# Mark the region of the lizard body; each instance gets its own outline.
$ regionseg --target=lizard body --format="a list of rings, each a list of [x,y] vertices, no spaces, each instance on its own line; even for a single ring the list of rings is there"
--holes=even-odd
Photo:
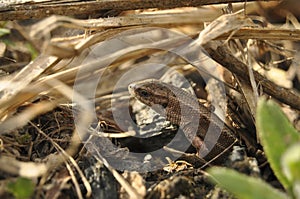
[[[219,117],[198,101],[196,97],[180,88],[154,79],[147,80],[131,83],[128,87],[129,93],[141,102],[150,107],[160,114],[165,116],[167,120],[181,128],[188,139],[196,149],[198,155],[206,160],[210,160],[222,153],[234,144],[237,139],[233,132]]]

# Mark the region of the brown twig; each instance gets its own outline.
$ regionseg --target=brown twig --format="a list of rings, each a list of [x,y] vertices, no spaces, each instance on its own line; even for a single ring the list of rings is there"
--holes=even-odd
[[[95,1],[76,1],[72,0],[66,1],[55,1],[54,3],[50,1],[39,2],[24,0],[17,3],[13,1],[1,1],[0,6],[0,21],[11,20],[16,20],[32,18],[40,18],[52,15],[66,15],[85,14],[103,10],[122,10],[120,11],[139,9],[156,8],[163,9],[181,7],[198,6],[205,5],[222,3],[239,2],[244,2],[244,0],[180,0],[182,1],[174,0],[166,0],[162,1],[158,0],[129,0],[117,0]]]
[[[245,80],[250,86],[250,81],[248,73],[247,65],[238,59],[231,53],[229,49],[224,46],[219,42],[212,41],[205,45],[205,49],[212,58],[233,73],[239,76]],[[269,95],[282,102],[300,111],[300,97],[296,94],[285,88],[279,86],[269,80],[260,74],[256,71],[253,71],[256,82],[262,86],[264,92]]]

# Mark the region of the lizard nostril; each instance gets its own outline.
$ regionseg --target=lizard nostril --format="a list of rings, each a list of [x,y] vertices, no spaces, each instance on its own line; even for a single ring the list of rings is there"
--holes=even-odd
[[[130,83],[132,84],[129,84],[128,88],[133,89],[135,89],[133,88],[137,85],[134,83]]]
[[[134,95],[134,91],[136,86],[136,84],[132,83],[128,85],[128,90],[131,95]]]

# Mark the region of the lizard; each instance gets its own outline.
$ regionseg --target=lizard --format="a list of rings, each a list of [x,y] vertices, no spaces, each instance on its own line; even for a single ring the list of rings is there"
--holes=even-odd
[[[197,151],[197,156],[207,161],[212,161],[225,151],[229,149],[237,141],[237,137],[231,129],[215,114],[208,108],[199,102],[199,101],[196,97],[180,88],[156,79],[147,79],[129,84],[128,89],[129,93],[139,101],[148,106],[158,113],[166,117],[166,120],[170,121],[171,123],[180,127],[183,131],[185,135]],[[205,138],[209,129],[210,134]]]

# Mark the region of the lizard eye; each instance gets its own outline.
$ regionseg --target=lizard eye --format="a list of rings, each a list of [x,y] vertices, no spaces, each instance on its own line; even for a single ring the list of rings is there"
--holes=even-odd
[[[141,97],[145,97],[145,98],[150,96],[150,93],[148,91],[144,90],[140,90],[139,93]]]

